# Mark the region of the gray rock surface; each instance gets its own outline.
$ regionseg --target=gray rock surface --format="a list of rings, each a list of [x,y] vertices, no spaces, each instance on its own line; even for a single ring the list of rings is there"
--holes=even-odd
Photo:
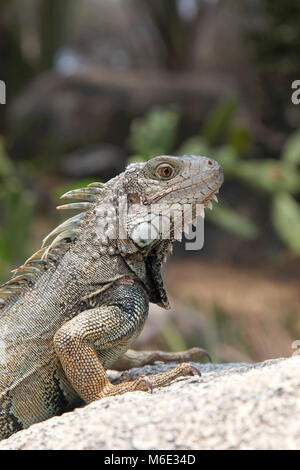
[[[193,449],[300,449],[300,355],[285,359],[272,360],[256,364],[197,365],[202,373],[202,378],[194,377],[179,379],[167,387],[155,390],[152,394],[140,392],[129,393],[123,396],[108,398],[41,423],[36,424],[0,443],[0,449]],[[168,369],[173,366],[158,364],[134,370],[134,374],[151,373]],[[111,376],[118,376],[112,372]]]

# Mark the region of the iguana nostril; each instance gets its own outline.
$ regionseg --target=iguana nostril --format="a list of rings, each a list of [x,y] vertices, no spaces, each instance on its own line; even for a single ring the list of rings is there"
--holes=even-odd
[[[207,162],[207,166],[211,168],[215,167],[214,166],[214,162],[212,160],[208,160]]]

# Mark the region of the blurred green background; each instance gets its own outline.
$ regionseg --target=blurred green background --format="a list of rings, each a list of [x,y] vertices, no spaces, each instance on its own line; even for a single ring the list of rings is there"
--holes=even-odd
[[[5,283],[14,268],[39,247],[43,236],[60,221],[55,209],[60,194],[71,188],[80,187],[96,179],[104,181],[122,171],[128,162],[144,160],[160,154],[191,154],[212,156],[223,166],[225,177],[218,204],[206,216],[204,249],[199,252],[188,252],[178,243],[166,269],[165,277],[173,309],[167,313],[153,306],[147,325],[136,347],[157,347],[172,350],[198,345],[206,348],[216,361],[259,360],[292,354],[291,342],[300,338],[300,298],[299,289],[300,267],[300,106],[292,103],[292,82],[300,78],[300,3],[296,0],[240,0],[126,0],[0,0],[0,79],[7,84],[7,105],[0,105],[0,280]]]

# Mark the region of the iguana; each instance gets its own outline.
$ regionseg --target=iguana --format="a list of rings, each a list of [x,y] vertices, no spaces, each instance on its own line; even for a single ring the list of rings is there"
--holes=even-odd
[[[138,390],[146,391],[170,383],[175,377],[190,375],[198,371],[184,361],[168,372],[112,384],[105,371],[119,358],[127,359],[126,366],[143,364],[157,360],[188,360],[203,350],[197,348],[181,353],[136,353],[128,348],[143,328],[148,312],[149,301],[165,308],[169,306],[161,275],[161,265],[175,237],[175,214],[184,204],[192,206],[192,219],[196,217],[195,209],[210,206],[223,181],[222,169],[217,162],[206,157],[186,156],[180,157],[160,156],[143,163],[131,163],[124,172],[106,183],[92,183],[86,188],[70,191],[61,197],[78,199],[77,201],[57,208],[81,211],[51,232],[44,240],[43,247],[14,272],[14,278],[0,287],[0,439],[9,437],[12,433],[73,408],[80,402],[89,403],[102,398]],[[162,213],[157,210],[161,205]]]

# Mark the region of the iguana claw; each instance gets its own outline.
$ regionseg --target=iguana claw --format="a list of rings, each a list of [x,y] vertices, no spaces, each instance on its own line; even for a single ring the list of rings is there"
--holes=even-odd
[[[153,388],[152,384],[150,380],[147,376],[141,376],[142,381],[145,382],[148,387],[148,391],[151,395],[153,392]]]
[[[194,376],[199,376],[200,378],[202,374],[201,373],[197,368],[191,365],[190,366],[191,370]]]

